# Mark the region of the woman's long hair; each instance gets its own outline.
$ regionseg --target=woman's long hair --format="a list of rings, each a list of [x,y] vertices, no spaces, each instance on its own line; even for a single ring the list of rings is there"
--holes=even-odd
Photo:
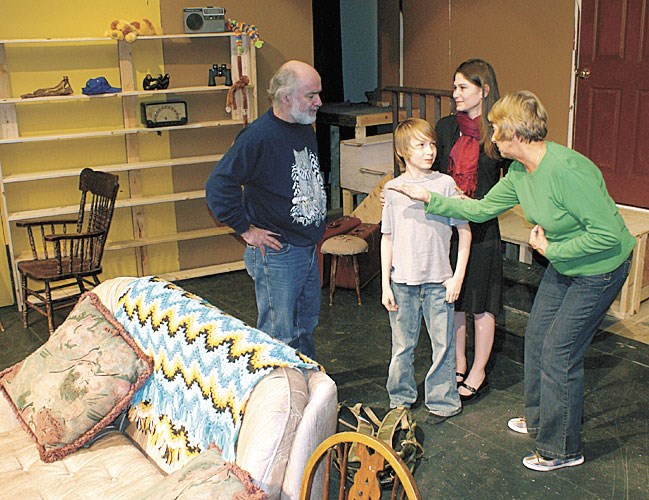
[[[495,146],[491,140],[491,133],[488,120],[488,114],[495,102],[499,100],[500,96],[496,76],[492,66],[487,62],[481,59],[470,59],[459,65],[454,74],[460,73],[469,81],[484,90],[486,84],[490,89],[488,95],[482,97],[482,111],[480,123],[480,143],[483,147],[486,154],[492,158],[499,158],[499,154]]]

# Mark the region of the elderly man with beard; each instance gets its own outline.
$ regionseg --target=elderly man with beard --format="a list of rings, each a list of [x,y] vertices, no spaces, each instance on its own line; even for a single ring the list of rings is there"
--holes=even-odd
[[[233,145],[215,167],[206,184],[207,202],[215,217],[235,230],[247,244],[244,254],[245,267],[255,283],[258,314],[257,328],[288,344],[309,357],[315,358],[314,331],[318,322],[320,307],[320,281],[316,246],[324,233],[326,214],[326,196],[319,164],[316,139],[312,124],[321,105],[321,78],[313,67],[301,61],[288,61],[282,65],[271,79],[268,93],[273,104],[268,111],[239,133]]]

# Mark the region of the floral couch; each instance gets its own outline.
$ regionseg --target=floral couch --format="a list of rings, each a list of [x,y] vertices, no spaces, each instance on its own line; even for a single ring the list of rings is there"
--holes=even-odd
[[[336,431],[337,393],[335,384],[318,365],[178,287],[154,278],[118,278],[106,281],[82,297],[64,322],[41,348],[20,363],[0,373],[0,447],[0,479],[4,498],[90,498],[94,499],[227,498],[298,498],[303,468],[317,444]]]

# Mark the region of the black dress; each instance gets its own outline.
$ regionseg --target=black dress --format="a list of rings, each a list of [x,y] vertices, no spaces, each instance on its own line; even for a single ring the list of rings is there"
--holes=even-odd
[[[471,250],[461,293],[455,304],[455,310],[470,313],[489,312],[496,315],[502,311],[502,250],[498,219],[495,218],[483,223],[470,223],[472,234]],[[433,168],[447,174],[449,154],[453,146],[460,136],[460,129],[454,114],[440,119],[436,124],[437,144],[437,156]],[[509,160],[489,158],[481,146],[479,154],[476,191],[473,198],[480,199],[499,181],[502,172],[507,170]],[[451,243],[450,259],[454,270],[457,259],[458,241],[457,233],[455,230]]]

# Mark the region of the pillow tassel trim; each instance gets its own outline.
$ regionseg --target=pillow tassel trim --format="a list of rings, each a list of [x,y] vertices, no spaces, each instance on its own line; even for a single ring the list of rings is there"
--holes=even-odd
[[[253,480],[250,474],[234,462],[226,462],[227,470],[236,476],[242,484],[245,490],[246,491],[236,494],[233,498],[233,500],[268,500],[268,495],[261,488],[254,484]]]

